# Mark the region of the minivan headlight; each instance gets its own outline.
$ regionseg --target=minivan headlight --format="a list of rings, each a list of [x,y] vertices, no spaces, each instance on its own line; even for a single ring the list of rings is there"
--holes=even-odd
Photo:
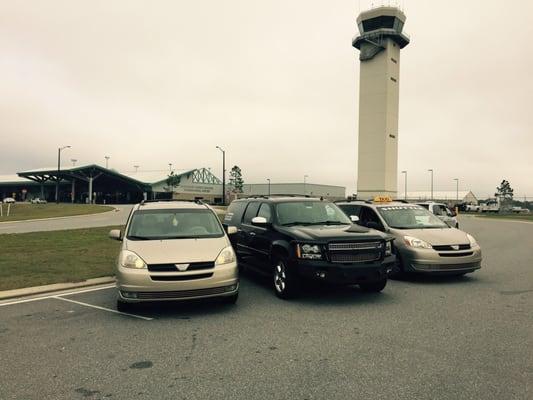
[[[127,250],[122,250],[119,256],[119,262],[121,266],[125,268],[142,269],[147,267],[143,259],[135,253],[131,251]]]
[[[408,236],[404,236],[404,240],[405,244],[411,247],[415,248],[432,249],[432,245],[420,239],[414,237]]]
[[[477,243],[476,239],[471,235],[467,233],[467,237],[472,247],[473,246],[477,244]]]
[[[236,261],[236,258],[235,253],[232,247],[228,246],[228,247],[224,248],[217,257],[215,261],[215,266],[220,265],[231,263]]]

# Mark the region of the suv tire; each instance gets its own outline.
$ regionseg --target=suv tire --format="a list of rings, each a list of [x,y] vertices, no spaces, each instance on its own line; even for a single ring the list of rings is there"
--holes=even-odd
[[[361,291],[368,293],[377,293],[382,291],[385,287],[387,283],[387,279],[386,278],[381,280],[372,282],[364,283],[359,284]]]
[[[297,277],[293,271],[288,266],[288,262],[286,257],[280,256],[274,257],[273,270],[273,285],[274,291],[277,297],[287,300],[296,297],[299,291],[299,283]]]

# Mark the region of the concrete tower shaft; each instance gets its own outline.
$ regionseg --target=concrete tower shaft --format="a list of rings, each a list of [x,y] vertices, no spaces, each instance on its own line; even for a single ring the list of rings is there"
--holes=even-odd
[[[352,42],[353,46],[360,50],[359,136],[358,159],[358,176],[357,191],[359,199],[369,199],[379,195],[388,195],[396,198],[397,190],[398,126],[399,100],[399,82],[400,50],[409,43],[409,37],[402,32],[406,17],[400,10],[394,7],[379,7],[360,14],[357,20],[360,33]]]

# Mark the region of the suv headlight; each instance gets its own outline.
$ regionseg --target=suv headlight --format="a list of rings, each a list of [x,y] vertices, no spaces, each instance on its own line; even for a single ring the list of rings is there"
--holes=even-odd
[[[420,239],[414,237],[408,236],[404,236],[404,242],[409,246],[415,248],[432,249],[432,245]]]
[[[389,256],[392,255],[392,242],[390,241],[386,241],[385,244],[385,256]]]
[[[147,266],[143,259],[135,253],[131,251],[127,250],[122,250],[119,256],[119,263],[122,267],[127,268],[140,269],[147,268]]]
[[[217,257],[215,261],[215,266],[227,264],[234,262],[235,262],[236,258],[235,253],[232,247],[228,246],[228,247],[224,248]]]
[[[314,260],[318,260],[322,259],[322,251],[321,246],[320,246],[316,244],[297,244],[297,256],[298,258]]]
[[[471,245],[472,246],[476,245],[477,243],[476,239],[471,235],[467,233],[467,238],[468,238]]]

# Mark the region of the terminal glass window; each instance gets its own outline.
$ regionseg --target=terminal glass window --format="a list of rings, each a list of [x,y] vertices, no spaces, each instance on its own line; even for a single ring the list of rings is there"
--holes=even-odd
[[[394,24],[395,16],[380,16],[378,17],[369,19],[363,21],[363,27],[365,32],[376,30],[382,28],[393,28]]]

